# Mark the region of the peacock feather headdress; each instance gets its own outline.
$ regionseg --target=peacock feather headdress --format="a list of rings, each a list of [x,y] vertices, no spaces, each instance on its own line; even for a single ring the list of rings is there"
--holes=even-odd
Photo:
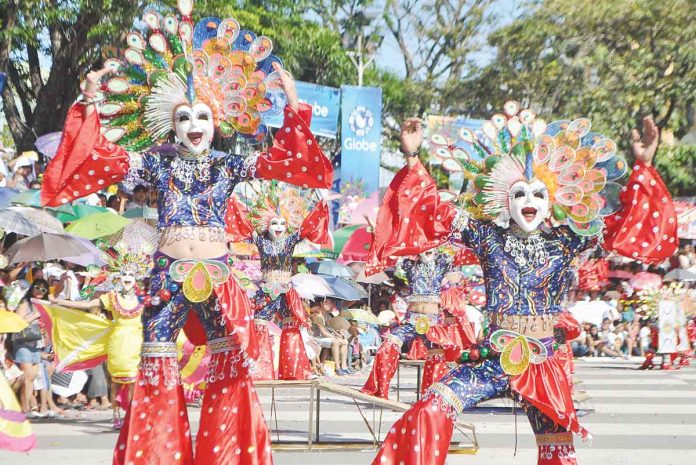
[[[246,189],[240,197],[249,212],[249,219],[257,232],[262,233],[268,230],[269,223],[274,218],[284,218],[287,223],[288,231],[298,230],[309,211],[312,203],[305,193],[294,187],[277,181],[259,183],[253,183],[253,189]]]
[[[522,109],[518,102],[510,101],[505,104],[503,113],[495,115],[483,124],[480,134],[463,127],[458,131],[456,140],[438,132],[432,134],[429,139],[431,153],[442,162],[444,168],[452,172],[461,172],[470,181],[467,192],[456,199],[472,216],[493,221],[506,227],[509,220],[509,188],[518,181],[541,180],[548,188],[551,214],[555,224],[567,224],[577,235],[598,235],[603,227],[603,217],[613,213],[620,207],[619,196],[622,187],[617,181],[627,172],[627,163],[617,152],[616,142],[591,130],[591,122],[585,118],[558,121],[548,124],[529,109]]]
[[[194,26],[191,17],[194,0],[178,0],[179,16],[173,14],[163,17],[155,11],[148,11],[143,16],[144,30],[128,32],[126,49],[122,60],[110,59],[105,63],[119,75],[108,80],[101,89],[106,101],[99,109],[100,115],[106,126],[105,137],[129,150],[138,151],[164,141],[173,129],[173,113],[178,106],[198,102],[206,103],[212,110],[215,126],[224,138],[238,134],[250,142],[261,142],[268,132],[264,119],[282,111],[286,98],[282,88],[279,74],[273,68],[274,63],[283,64],[272,52],[273,47],[270,39],[242,29],[235,19],[204,18]]]
[[[151,250],[135,250],[122,240],[112,247],[103,251],[102,257],[106,263],[104,267],[104,271],[108,277],[115,281],[120,276],[127,273],[131,274],[138,280],[145,279],[149,274],[153,266]]]

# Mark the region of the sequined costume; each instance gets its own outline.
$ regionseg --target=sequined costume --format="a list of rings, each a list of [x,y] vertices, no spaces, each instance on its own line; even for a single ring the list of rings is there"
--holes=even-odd
[[[465,346],[459,333],[461,326],[457,323],[445,325],[445,318],[449,317],[449,312],[444,312],[445,308],[465,317],[463,302],[458,309],[451,305],[443,307],[439,314],[426,314],[407,311],[401,322],[391,330],[378,350],[370,373],[361,391],[382,398],[388,398],[389,385],[397,369],[402,346],[406,344],[412,344],[420,340],[427,351],[421,387],[423,391],[447,372],[447,355],[452,353],[458,355]],[[431,303],[440,304],[443,297],[441,291],[443,280],[452,267],[452,258],[443,253],[438,253],[428,264],[418,260],[404,259],[399,261],[397,267],[406,278],[409,286],[409,296],[407,300],[411,303]]]
[[[121,73],[103,84],[95,94],[83,93],[83,99],[70,109],[56,156],[47,168],[41,194],[42,204],[56,206],[97,191],[123,180],[149,183],[157,189],[160,247],[181,240],[224,243],[226,206],[236,183],[254,178],[277,179],[304,187],[329,188],[332,181],[332,168],[309,129],[312,108],[301,104],[296,112],[289,105],[283,110],[284,122],[268,151],[246,157],[213,151],[205,141],[201,153],[193,156],[188,132],[174,146],[167,144],[179,126],[179,109],[188,109],[185,123],[195,118],[199,128],[211,123],[219,136],[261,142],[268,132],[262,114],[275,109],[274,101],[285,101],[277,66],[281,61],[272,54],[271,40],[242,29],[236,19],[207,18],[194,26],[191,0],[178,0],[179,14],[163,17],[151,10],[142,17],[147,29],[129,32],[123,61],[109,59],[105,65]],[[212,258],[191,257],[175,258],[160,252],[154,258],[149,303],[143,314],[144,338],[141,363],[130,408],[114,452],[114,465],[272,464],[269,437],[262,410],[247,370],[258,351],[249,299],[230,274],[226,257]],[[193,345],[208,344],[211,356],[194,454],[177,359],[176,337],[184,326]],[[99,103],[97,111],[88,112],[88,106]]]
[[[329,212],[326,202],[320,202],[311,213],[304,218],[298,229],[277,238],[271,237],[267,231],[256,232],[248,218],[249,214],[237,200],[231,199],[227,219],[230,231],[235,231],[234,238],[237,240],[244,239],[254,244],[258,248],[264,281],[253,299],[255,328],[259,341],[259,356],[252,378],[257,379],[277,379],[273,364],[273,355],[268,332],[268,324],[277,315],[281,320],[282,330],[280,343],[279,364],[277,378],[284,380],[301,380],[309,378],[312,373],[310,363],[305,350],[300,328],[308,325],[308,319],[301,300],[290,279],[292,275],[292,258],[294,250],[299,242],[306,239],[316,243],[325,243],[328,239]]]
[[[460,241],[473,250],[481,263],[486,284],[486,313],[492,324],[483,343],[462,354],[462,364],[435,383],[392,427],[373,465],[444,465],[455,420],[462,411],[488,399],[503,396],[519,400],[526,411],[537,439],[539,465],[576,464],[572,433],[590,435],[578,422],[562,357],[557,356],[552,329],[562,311],[572,280],[571,262],[580,253],[596,245],[605,223],[603,247],[653,263],[662,261],[673,252],[676,233],[674,212],[668,192],[655,169],[638,161],[623,192],[613,186],[602,201],[605,207],[599,217],[599,198],[583,198],[585,188],[591,197],[601,190],[612,169],[589,174],[598,158],[607,166],[621,167],[621,161],[612,160],[611,143],[589,131],[589,121],[534,124],[534,115],[526,110],[518,115],[518,104],[506,104],[506,115],[497,115],[484,129],[492,145],[479,145],[472,133],[466,139],[485,155],[482,162],[461,161],[477,173],[471,178],[483,194],[465,199],[469,211],[439,199],[436,187],[423,166],[417,161],[397,174],[385,196],[376,224],[376,232],[365,271],[369,274],[393,263],[394,256],[415,254],[447,241]],[[570,187],[554,198],[568,203],[587,202],[585,206],[553,208],[554,219],[568,225],[548,224],[525,233],[510,224],[505,205],[510,194],[504,188],[522,179],[531,182],[537,175],[560,191],[568,181]],[[574,146],[569,150],[554,151],[553,144]],[[497,178],[484,177],[488,168]],[[583,166],[569,166],[577,158]],[[547,170],[546,164],[562,171]],[[608,199],[615,194],[619,202]],[[578,176],[566,176],[570,170]],[[586,172],[592,179],[582,179]],[[485,219],[474,219],[473,213]],[[576,219],[593,224],[577,223]]]

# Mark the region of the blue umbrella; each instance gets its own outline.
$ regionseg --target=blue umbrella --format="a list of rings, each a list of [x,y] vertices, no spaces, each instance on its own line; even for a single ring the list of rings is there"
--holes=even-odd
[[[41,207],[40,194],[40,190],[36,189],[30,189],[17,193],[11,200],[11,204],[22,205],[32,207]]]
[[[368,293],[359,285],[349,280],[342,277],[323,275],[322,276],[332,289],[333,293],[332,297],[349,301],[354,301],[368,298]]]
[[[308,267],[311,272],[315,274],[319,274],[337,277],[342,277],[351,279],[355,277],[355,272],[346,266],[330,260],[324,260],[316,262],[310,263],[309,262]]]
[[[16,190],[11,188],[0,188],[0,208],[5,208],[9,207],[11,203],[11,199],[20,192]]]

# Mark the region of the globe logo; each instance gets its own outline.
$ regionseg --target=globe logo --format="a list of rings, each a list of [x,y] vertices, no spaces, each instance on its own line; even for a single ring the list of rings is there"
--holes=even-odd
[[[364,137],[371,131],[374,125],[374,118],[372,112],[364,106],[356,106],[349,116],[349,125],[352,132],[359,137]]]

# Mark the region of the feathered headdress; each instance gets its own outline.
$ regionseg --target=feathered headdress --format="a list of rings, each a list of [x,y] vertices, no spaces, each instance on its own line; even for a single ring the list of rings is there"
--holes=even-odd
[[[466,128],[459,129],[457,142],[440,133],[433,133],[430,138],[431,153],[442,161],[445,169],[455,172],[462,172],[470,182],[468,191],[457,200],[475,217],[492,220],[505,227],[509,220],[509,189],[515,182],[540,180],[548,187],[551,214],[556,223],[569,225],[578,235],[599,235],[603,226],[603,217],[614,213],[620,206],[618,198],[622,187],[617,182],[627,171],[626,161],[617,154],[615,142],[602,135],[590,131],[591,123],[586,117],[570,121],[564,120],[548,124],[528,109],[521,110],[519,102],[510,101],[504,105],[504,113],[495,115],[483,124],[481,135]]]
[[[180,105],[198,102],[206,103],[212,110],[215,125],[224,138],[238,134],[250,141],[262,141],[268,131],[262,119],[281,112],[286,98],[282,88],[279,74],[273,70],[273,63],[283,63],[272,53],[272,43],[270,39],[242,29],[235,19],[204,18],[193,27],[191,15],[194,0],[178,0],[179,17],[172,15],[164,17],[153,11],[146,12],[142,19],[146,26],[144,32],[132,31],[127,35],[128,48],[124,53],[124,60],[110,59],[105,64],[121,75],[106,82],[102,89],[106,102],[98,109],[106,127],[105,137],[129,150],[138,151],[164,141],[173,128],[173,112]]]
[[[295,230],[301,226],[303,221],[310,209],[310,201],[298,188],[274,181],[262,183],[257,190],[245,192],[241,199],[249,211],[249,219],[258,233],[267,232],[270,221],[274,218],[280,217],[286,219],[288,230]]]
[[[102,255],[107,264],[104,267],[104,271],[110,279],[115,281],[118,277],[128,273],[132,274],[138,280],[145,279],[148,275],[153,266],[151,252],[146,250],[133,250],[123,241],[118,243],[112,248],[107,249]]]

